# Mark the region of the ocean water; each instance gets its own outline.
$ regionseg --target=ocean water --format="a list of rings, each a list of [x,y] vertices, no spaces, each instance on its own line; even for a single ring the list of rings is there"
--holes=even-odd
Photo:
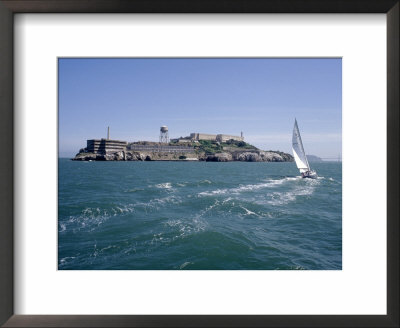
[[[312,163],[312,167],[319,175],[318,180],[301,179],[294,163],[204,162],[79,162],[59,158],[58,265],[59,270],[230,270],[342,270],[342,165],[336,162]]]

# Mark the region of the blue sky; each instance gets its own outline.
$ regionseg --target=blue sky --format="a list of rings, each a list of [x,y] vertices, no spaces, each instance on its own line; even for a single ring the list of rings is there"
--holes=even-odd
[[[342,59],[157,59],[137,59],[133,58],[119,59],[88,59],[60,58],[59,63],[59,153],[61,157],[71,157],[86,145],[86,139],[105,137],[109,125],[111,139],[131,141],[145,140],[158,141],[160,125],[168,125],[170,138],[186,136],[193,132],[240,135],[243,130],[245,141],[265,150],[279,150],[291,153],[291,135],[295,117],[297,118],[306,153],[324,157],[337,157],[341,154],[342,110]]]

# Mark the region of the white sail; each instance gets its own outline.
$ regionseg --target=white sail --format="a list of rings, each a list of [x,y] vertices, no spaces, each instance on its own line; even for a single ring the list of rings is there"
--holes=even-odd
[[[300,173],[303,173],[311,170],[305,153],[300,134],[297,123],[296,119],[295,121],[292,138],[292,148],[295,161],[297,166],[300,171]]]

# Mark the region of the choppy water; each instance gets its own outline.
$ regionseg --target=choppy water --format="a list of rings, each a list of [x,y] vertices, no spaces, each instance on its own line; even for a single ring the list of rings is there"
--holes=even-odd
[[[258,163],[236,162],[221,163],[201,162],[77,162],[66,159],[59,159],[59,172],[58,269],[64,269],[216,269],[260,269],[264,270],[285,269],[337,270],[342,268],[342,186],[341,163],[316,163],[312,165],[320,176],[317,180],[301,179],[294,163]]]

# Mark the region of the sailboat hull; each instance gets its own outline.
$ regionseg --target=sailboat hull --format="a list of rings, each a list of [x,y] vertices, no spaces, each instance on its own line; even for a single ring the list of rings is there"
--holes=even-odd
[[[316,172],[314,171],[308,171],[301,173],[302,178],[306,178],[315,179],[318,177]]]

